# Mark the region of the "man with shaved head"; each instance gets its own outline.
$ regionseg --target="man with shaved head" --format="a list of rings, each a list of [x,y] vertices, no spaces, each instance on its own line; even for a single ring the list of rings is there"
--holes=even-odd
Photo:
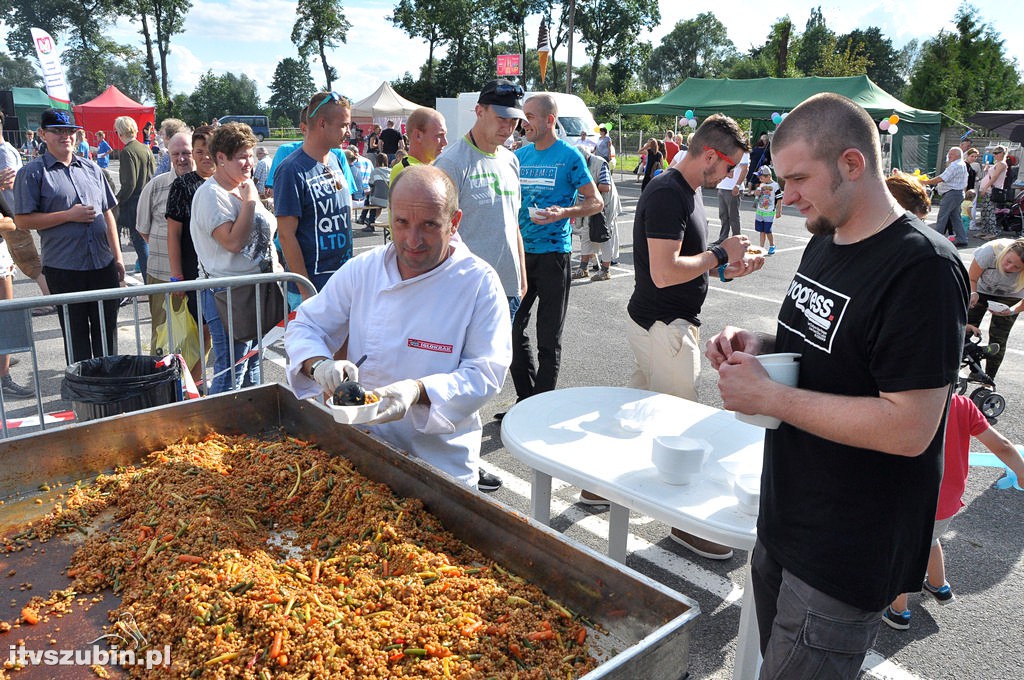
[[[286,332],[285,345],[289,358],[288,380],[299,399],[332,393],[344,379],[359,380],[382,399],[377,417],[368,423],[373,433],[472,487],[477,485],[482,431],[478,410],[501,389],[511,357],[509,308],[496,272],[458,240],[452,240],[461,220],[456,187],[444,172],[432,166],[412,166],[398,176],[390,194],[392,241],[385,246],[359,254],[333,275],[321,292],[304,303]],[[347,341],[349,358],[367,356],[360,369],[350,361],[331,358]]]
[[[420,107],[409,116],[406,123],[406,129],[409,142],[408,155],[392,168],[390,181],[392,185],[396,178],[404,169],[414,165],[426,165],[432,163],[438,156],[447,144],[447,133],[446,122],[442,114],[432,108]]]
[[[901,208],[888,191],[882,174],[878,130],[864,108],[837,94],[819,94],[800,104],[779,126],[773,141],[773,165],[785,182],[784,202],[800,210],[812,235],[781,306],[775,339],[728,326],[708,342],[706,354],[719,373],[719,386],[725,409],[780,418],[780,428],[766,432],[756,544],[751,555],[751,577],[763,656],[760,678],[856,678],[888,604],[900,593],[920,590],[926,571],[940,481],[946,411],[960,363],[969,289],[967,274],[951,243]],[[769,379],[756,354],[789,351],[800,355],[799,384],[790,387]]]

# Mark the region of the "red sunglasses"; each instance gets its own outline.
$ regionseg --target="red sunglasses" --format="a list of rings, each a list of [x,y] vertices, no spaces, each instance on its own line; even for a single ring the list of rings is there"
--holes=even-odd
[[[704,151],[709,150],[714,152],[717,156],[727,164],[727,172],[731,173],[735,168],[737,164],[733,162],[731,158],[713,147],[707,146],[703,146]]]

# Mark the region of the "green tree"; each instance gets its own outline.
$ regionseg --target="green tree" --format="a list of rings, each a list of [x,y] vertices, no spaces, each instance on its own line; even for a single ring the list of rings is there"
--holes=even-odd
[[[275,120],[282,116],[286,117],[294,128],[299,125],[299,110],[306,105],[316,90],[310,71],[309,66],[304,60],[289,57],[281,60],[277,65],[270,88],[271,94],[268,104],[270,114]]]
[[[489,25],[502,26],[512,34],[512,53],[525,54],[528,48],[534,47],[536,43],[528,43],[525,32],[525,21],[528,16],[544,12],[547,5],[547,0],[505,0],[498,2],[492,2],[489,7],[482,4],[476,5],[487,10],[480,13],[483,20]],[[577,0],[577,13],[581,5],[582,0]]]
[[[592,57],[591,67],[588,80],[591,90],[596,89],[599,66],[606,60],[612,60],[627,54],[637,40],[641,30],[654,28],[660,21],[660,12],[657,0],[620,0],[611,4],[598,0],[577,0],[576,27],[580,34],[582,42],[586,44]]]
[[[870,27],[866,29],[857,29],[836,39],[836,51],[841,51],[859,46],[860,52],[867,60],[866,73],[871,80],[884,90],[893,96],[900,97],[906,83],[900,73],[900,53],[895,50],[891,40],[883,35],[879,27]]]
[[[96,36],[94,43],[88,45],[74,44],[63,52],[62,58],[65,68],[65,74],[73,100],[80,102],[89,101],[105,91],[108,85],[114,85],[126,95],[137,101],[145,100],[149,92],[149,85],[146,72],[142,65],[142,55],[139,50]]]
[[[326,52],[328,48],[334,48],[347,41],[347,32],[351,25],[345,17],[341,0],[298,0],[295,23],[291,35],[292,42],[298,47],[299,54],[307,60],[313,53],[318,55],[323,66],[327,90],[331,90],[333,82],[337,76],[337,70],[328,64]]]
[[[33,64],[27,57],[13,56],[5,52],[0,52],[0,90],[10,89],[14,87],[42,87],[42,79]]]
[[[167,67],[167,59],[170,49],[172,36],[183,33],[185,19],[192,6],[191,0],[118,0],[117,8],[120,13],[132,17],[140,23],[140,33],[143,37],[145,65],[152,97],[159,104],[169,97],[169,79]]]
[[[819,6],[811,9],[810,15],[806,23],[804,32],[800,38],[795,54],[794,65],[799,72],[806,75],[814,75],[820,65],[828,55],[835,52],[836,35],[828,28]]]
[[[955,18],[955,31],[943,31],[936,37],[924,43],[907,88],[907,102],[916,107],[941,111],[955,120],[963,120],[979,110],[1016,109],[1024,107],[1024,91],[1015,61],[1006,57],[1003,41],[994,29],[977,18],[977,9],[964,3],[957,11]]]
[[[215,117],[219,117],[230,114],[247,114],[261,111],[256,82],[245,75],[237,76],[230,72],[220,76],[216,75],[211,71],[207,71],[200,79],[195,89],[183,104],[180,112],[186,121],[193,125],[211,121]]]
[[[394,13],[388,20],[400,28],[408,35],[413,38],[420,38],[428,43],[428,57],[424,79],[429,86],[433,80],[433,70],[435,62],[435,49],[449,42],[440,18],[448,7],[448,3],[443,0],[400,0],[394,9]],[[411,75],[407,74],[411,83]]]
[[[736,57],[735,46],[728,37],[726,28],[712,12],[704,12],[691,19],[677,22],[673,29],[651,53],[646,68],[644,79],[648,87],[663,90],[671,89],[690,77],[717,78],[722,76],[728,63]]]
[[[844,49],[835,48],[825,53],[821,60],[810,75],[826,77],[842,77],[866,75],[869,61],[863,53],[863,47],[859,44],[847,44]]]

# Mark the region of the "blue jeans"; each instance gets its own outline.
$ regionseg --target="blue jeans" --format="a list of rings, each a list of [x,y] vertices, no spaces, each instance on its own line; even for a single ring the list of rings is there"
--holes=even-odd
[[[256,341],[242,342],[234,342],[230,340],[227,331],[221,321],[214,298],[215,289],[202,290],[203,315],[211,336],[211,344],[214,355],[214,377],[207,394],[216,394],[231,390],[261,384],[260,356],[257,354],[244,361],[240,361],[242,357],[256,346]],[[231,367],[231,348],[233,344],[234,360],[237,364],[232,371],[227,370]]]
[[[140,270],[142,279],[144,282],[147,274],[147,268],[149,252],[149,245],[137,230],[133,226],[130,230],[130,238],[132,246],[137,255],[137,260]]]

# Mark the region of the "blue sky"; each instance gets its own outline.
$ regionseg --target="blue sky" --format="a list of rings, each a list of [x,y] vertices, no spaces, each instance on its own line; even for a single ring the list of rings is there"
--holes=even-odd
[[[290,39],[296,0],[194,0],[184,34],[175,37],[169,68],[173,92],[190,92],[202,74],[211,69],[216,73],[244,73],[259,83],[261,98],[266,100],[275,67],[282,58],[297,56]],[[876,25],[899,47],[911,39],[922,41],[951,26],[951,20],[961,0],[824,0],[820,1],[772,0],[761,2],[742,0],[732,3],[728,12],[722,11],[722,3],[703,0],[660,0],[662,24],[641,38],[657,43],[680,20],[691,18],[704,11],[713,11],[728,27],[729,37],[741,51],[763,43],[771,23],[787,13],[801,31],[811,7],[820,5],[830,28],[838,33]],[[344,2],[346,16],[352,25],[347,42],[327,58],[341,75],[334,88],[357,100],[367,96],[383,81],[400,77],[407,71],[417,74],[427,55],[426,43],[411,39],[387,21],[394,6],[393,0],[348,0]],[[1008,54],[1024,65],[1024,2],[998,3],[994,0],[974,0],[983,21],[992,24],[1002,34]],[[124,21],[109,36],[120,41],[142,44],[136,26]],[[534,43],[540,16],[534,16],[527,22],[528,44]],[[311,65],[315,83],[323,87],[322,67],[316,62]]]

